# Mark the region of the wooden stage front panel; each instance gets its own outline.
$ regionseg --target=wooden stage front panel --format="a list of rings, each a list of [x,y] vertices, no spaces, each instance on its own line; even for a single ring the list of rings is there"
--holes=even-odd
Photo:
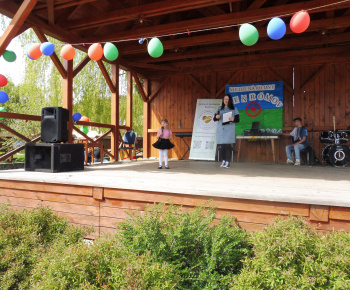
[[[293,202],[274,201],[265,197],[260,200],[225,196],[213,192],[211,195],[179,193],[172,189],[167,192],[160,185],[161,191],[156,191],[158,179],[172,180],[182,166],[192,167],[190,166],[209,167],[204,163],[172,163],[173,172],[168,171],[143,173],[141,167],[146,166],[150,170],[157,165],[153,162],[135,164],[115,165],[106,169],[102,166],[80,172],[61,173],[57,174],[47,173],[29,173],[22,170],[15,170],[0,173],[0,203],[9,203],[10,207],[17,210],[34,208],[41,205],[50,208],[61,216],[66,217],[71,224],[82,226],[94,226],[95,232],[86,238],[94,239],[105,233],[112,234],[115,230],[115,224],[124,220],[128,216],[127,212],[143,212],[148,205],[155,203],[166,203],[170,201],[185,208],[191,208],[202,205],[210,200],[210,205],[217,207],[217,221],[227,213],[236,217],[239,225],[248,231],[261,230],[279,215],[287,216],[291,215],[304,217],[320,231],[342,230],[350,231],[350,207],[346,202],[344,207],[333,205],[301,203],[297,200]],[[125,184],[120,183],[120,187],[125,188],[118,188],[118,179],[124,179],[134,170],[139,170],[138,174],[146,175],[149,183],[153,183],[153,191],[145,185],[145,180],[139,177],[139,184],[134,186],[145,190],[126,188]],[[105,186],[74,184],[67,184],[67,178],[71,177],[76,173],[80,180],[84,174],[92,180],[105,176]],[[222,176],[214,176],[221,182],[229,177],[237,187],[240,183],[247,183],[234,170],[221,171],[224,179],[218,179]],[[256,165],[252,164],[235,164],[238,173],[246,170],[251,172]],[[295,167],[272,165],[275,171],[288,170],[295,170]],[[190,173],[182,173],[188,176],[187,181],[180,177],[184,182],[194,182],[195,177]],[[261,188],[261,196],[266,189],[273,190],[273,185],[264,184]],[[115,182],[107,184],[106,180],[113,174]],[[341,175],[348,176],[349,167],[341,171]],[[216,170],[217,163],[209,162],[209,166]],[[339,176],[339,180],[330,181],[338,185],[343,176]],[[302,167],[301,170],[310,171],[313,167]],[[205,183],[207,171],[203,171],[203,182]],[[260,165],[261,169],[266,171],[267,166]],[[287,177],[280,182],[284,183],[291,178]],[[298,182],[298,178],[290,181],[292,184]],[[346,179],[342,186],[350,184]],[[316,172],[321,172],[323,168],[318,168]],[[153,180],[149,180],[151,176],[155,176]],[[331,182],[324,179],[325,184]],[[281,177],[274,176],[276,180]],[[320,188],[326,186],[319,184]],[[185,187],[190,187],[189,183]]]

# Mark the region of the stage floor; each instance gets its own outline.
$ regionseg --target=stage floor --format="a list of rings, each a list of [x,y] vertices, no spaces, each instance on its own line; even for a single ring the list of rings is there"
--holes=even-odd
[[[232,163],[230,169],[220,168],[218,162],[177,160],[169,161],[170,170],[158,170],[158,160],[137,160],[139,161],[102,164],[86,166],[84,171],[77,171],[54,173],[23,171],[23,169],[7,170],[0,171],[0,180],[9,180],[61,184],[123,189],[158,192],[173,193],[188,195],[198,195],[212,197],[220,197],[305,204],[316,205],[350,207],[350,167],[343,167],[339,168],[328,166],[297,166],[280,164],[258,163]]]

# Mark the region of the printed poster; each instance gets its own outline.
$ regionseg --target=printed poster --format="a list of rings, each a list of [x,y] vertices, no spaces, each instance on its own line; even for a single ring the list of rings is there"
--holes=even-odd
[[[214,122],[213,119],[214,115],[217,110],[218,106],[220,106],[222,101],[221,99],[198,99],[197,101],[196,110],[193,128],[191,146],[190,154],[189,159],[198,160],[215,160],[216,146],[216,134],[217,122]]]
[[[253,83],[248,84],[230,85],[225,85],[225,93],[232,96],[235,107],[239,110],[240,118],[240,122],[236,126],[236,135],[244,135],[244,129],[252,129],[252,122],[260,121],[260,129],[261,129],[267,132],[276,133],[281,132],[283,127],[283,84],[282,80],[277,82]]]

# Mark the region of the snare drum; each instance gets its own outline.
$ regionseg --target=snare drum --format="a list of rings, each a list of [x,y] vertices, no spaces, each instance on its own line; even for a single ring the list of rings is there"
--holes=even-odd
[[[334,135],[333,131],[323,131],[322,133],[321,131],[320,138],[320,142],[324,144],[334,144],[335,140],[334,139]]]
[[[350,161],[350,148],[345,145],[333,144],[335,145],[329,145],[324,148],[322,152],[322,157],[325,163],[334,166],[338,167],[341,166],[346,166]]]
[[[346,144],[348,141],[348,134],[346,132],[342,132],[340,131],[335,134],[335,143],[338,144]]]

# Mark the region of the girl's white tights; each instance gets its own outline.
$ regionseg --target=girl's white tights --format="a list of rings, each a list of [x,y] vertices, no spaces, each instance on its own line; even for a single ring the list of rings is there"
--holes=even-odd
[[[162,166],[162,165],[163,155],[164,157],[165,166],[168,166],[168,150],[166,149],[159,149],[159,165]]]

